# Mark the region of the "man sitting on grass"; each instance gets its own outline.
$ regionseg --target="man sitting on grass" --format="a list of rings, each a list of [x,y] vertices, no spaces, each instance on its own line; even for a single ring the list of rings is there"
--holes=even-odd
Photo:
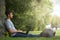
[[[5,13],[7,17],[7,20],[6,18],[4,23],[5,27],[9,33],[10,36],[13,37],[39,37],[40,35],[39,34],[37,35],[25,33],[24,34],[22,30],[17,30],[14,25],[12,21],[11,22],[11,18],[13,18],[13,12],[11,10],[7,10],[9,11],[5,11],[7,12]]]

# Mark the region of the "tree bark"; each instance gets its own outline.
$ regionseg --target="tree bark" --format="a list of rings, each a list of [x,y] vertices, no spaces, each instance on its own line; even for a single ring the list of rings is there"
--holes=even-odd
[[[5,0],[0,0],[0,37],[4,37],[4,27],[3,23],[4,23],[5,11]]]

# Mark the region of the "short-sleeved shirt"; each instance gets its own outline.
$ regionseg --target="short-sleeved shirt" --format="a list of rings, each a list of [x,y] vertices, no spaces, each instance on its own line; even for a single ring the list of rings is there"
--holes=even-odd
[[[16,27],[15,29],[14,25],[10,19],[6,19],[5,22],[6,28],[9,29],[16,30]],[[11,34],[11,36],[15,35],[16,34]]]

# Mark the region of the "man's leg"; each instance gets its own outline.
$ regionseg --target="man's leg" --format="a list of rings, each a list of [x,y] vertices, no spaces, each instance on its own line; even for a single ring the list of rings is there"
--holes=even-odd
[[[16,35],[12,36],[15,37],[40,37],[40,35],[28,34],[23,33],[19,32],[17,32]]]

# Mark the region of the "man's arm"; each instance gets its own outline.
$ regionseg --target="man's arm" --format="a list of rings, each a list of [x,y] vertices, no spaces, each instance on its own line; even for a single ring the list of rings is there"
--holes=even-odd
[[[12,33],[17,32],[17,30],[8,29],[9,32]]]
[[[23,31],[19,29],[19,30],[16,31],[18,32],[23,32]]]
[[[15,30],[9,29],[7,30],[11,33],[20,32],[24,32],[21,30]]]

